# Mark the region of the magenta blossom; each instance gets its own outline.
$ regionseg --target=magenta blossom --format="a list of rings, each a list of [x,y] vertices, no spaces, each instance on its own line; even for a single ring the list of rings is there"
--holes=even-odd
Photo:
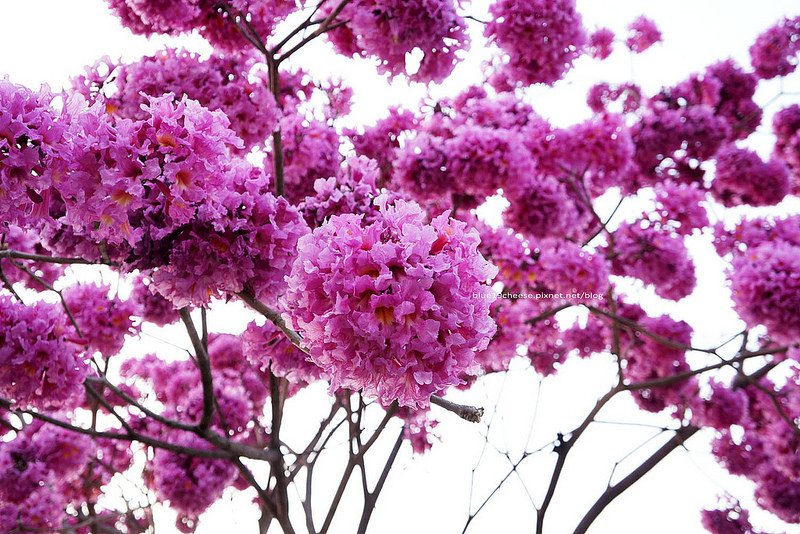
[[[395,399],[402,405],[416,408],[428,406],[430,396],[460,383],[458,375],[472,365],[475,351],[484,349],[495,332],[495,324],[489,316],[489,306],[495,297],[486,284],[497,272],[477,251],[479,241],[477,231],[466,231],[466,224],[452,219],[445,212],[426,225],[424,211],[415,203],[398,200],[389,205],[385,196],[375,200],[381,214],[372,224],[365,224],[360,215],[336,215],[298,243],[299,256],[288,279],[289,290],[286,299],[293,324],[304,336],[312,360],[331,375],[332,389],[347,388],[361,390],[388,405]]]

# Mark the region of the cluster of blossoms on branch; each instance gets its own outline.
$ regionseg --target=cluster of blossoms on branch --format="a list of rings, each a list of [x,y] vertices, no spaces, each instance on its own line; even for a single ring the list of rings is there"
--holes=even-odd
[[[279,433],[284,401],[316,382],[327,382],[336,409],[348,406],[350,427],[359,426],[349,394],[357,391],[404,425],[401,435],[420,453],[430,448],[435,421],[428,409],[453,387],[469,388],[483,374],[506,371],[512,359],[526,359],[540,376],[556,374],[568,357],[613,352],[619,366],[619,390],[628,389],[642,410],[669,413],[683,424],[715,428],[714,454],[728,470],[754,480],[758,504],[787,522],[800,523],[798,448],[800,329],[800,228],[797,217],[744,219],[737,226],[711,225],[708,207],[774,206],[800,191],[800,105],[787,106],[774,115],[775,147],[768,161],[743,144],[762,122],[763,111],[754,99],[759,82],[795,70],[800,39],[799,19],[786,19],[760,36],[751,49],[752,69],[726,59],[650,96],[633,84],[597,83],[588,93],[591,118],[560,128],[539,114],[524,97],[524,86],[559,84],[583,53],[602,61],[614,53],[612,30],[587,31],[574,0],[492,3],[483,31],[495,55],[487,65],[485,83],[419,108],[394,108],[372,125],[344,127],[352,93],[341,81],[313,81],[302,71],[279,70],[279,63],[322,32],[340,54],[372,59],[380,74],[434,83],[448,78],[470,44],[464,6],[454,0],[326,2],[304,7],[291,0],[180,1],[108,0],[127,28],[141,35],[199,32],[216,48],[210,58],[171,48],[130,63],[103,58],[60,95],[0,80],[0,408],[0,528],[90,529],[107,524],[122,532],[144,532],[151,521],[148,503],[118,515],[95,499],[114,475],[133,471],[178,513],[178,527],[191,533],[203,512],[229,489],[256,487],[270,518],[285,520],[285,479],[298,474],[285,465]],[[735,380],[706,380],[691,364],[693,326],[669,315],[651,314],[625,295],[627,286],[651,287],[658,298],[677,302],[692,295],[698,280],[687,240],[713,232],[718,254],[731,262],[727,274],[735,310],[757,343],[745,335],[740,357],[766,356],[763,374],[747,375],[739,365]],[[141,333],[145,324],[168,325],[182,318],[193,344],[194,358],[168,361],[157,354],[128,355],[124,341]],[[249,323],[239,336],[205,331],[207,306],[239,297],[268,320]],[[131,294],[127,300],[106,284],[73,284],[61,263],[99,263],[113,268]],[[631,53],[644,53],[663,37],[652,21],[640,16],[631,22],[625,44]],[[747,512],[733,506],[703,515],[703,524],[715,534],[748,522]],[[629,202],[653,193],[646,212],[626,219],[598,210],[600,197]],[[493,227],[478,218],[474,210],[500,194],[509,204]],[[239,457],[269,461],[274,486],[260,487]],[[280,41],[280,22],[302,11],[309,18]],[[351,473],[371,443],[351,436]],[[292,451],[300,468],[321,450],[317,440],[304,452]],[[126,441],[141,442],[145,467],[137,466]],[[189,308],[203,308],[203,332],[195,332]],[[570,307],[585,315],[570,323],[557,314]],[[775,381],[765,374],[780,366],[790,377]],[[416,71],[406,70],[410,54],[422,54]]]

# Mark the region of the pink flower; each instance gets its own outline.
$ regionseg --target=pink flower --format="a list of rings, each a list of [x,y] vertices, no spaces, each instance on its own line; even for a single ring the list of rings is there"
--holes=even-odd
[[[399,200],[389,205],[385,196],[376,200],[381,216],[368,225],[357,215],[334,216],[299,242],[299,256],[288,279],[289,288],[286,300],[294,327],[300,331],[310,351],[311,359],[331,375],[332,389],[347,388],[364,391],[387,405],[396,399],[403,406],[426,407],[431,395],[459,383],[458,375],[472,365],[475,351],[486,347],[496,327],[489,316],[489,305],[494,299],[485,283],[496,274],[496,269],[479,255],[477,231],[465,231],[466,225],[443,214],[426,225],[425,214],[417,204]]]
[[[331,30],[327,34],[337,51],[348,56],[359,55],[363,57],[371,56],[378,59],[378,71],[393,76],[406,72],[406,55],[416,49],[424,53],[418,71],[408,75],[411,79],[423,82],[442,82],[450,73],[459,60],[455,52],[468,47],[465,21],[457,13],[454,0],[429,0],[424,2],[399,0],[355,0],[348,3],[338,17],[348,22],[341,27]],[[330,12],[335,4],[323,5],[323,12]]]
[[[788,168],[782,161],[775,159],[765,162],[754,152],[750,150],[737,148],[734,144],[721,148],[715,157],[716,162],[715,177],[711,189],[717,198],[726,206],[746,205],[757,206],[766,206],[778,204],[789,193],[791,187]]]
[[[734,257],[730,277],[732,295],[736,309],[748,326],[752,327],[760,324],[766,326],[771,337],[781,342],[792,343],[800,337],[800,316],[796,313],[800,306],[800,247],[786,242],[776,242],[757,245],[742,255]]]
[[[323,370],[309,359],[305,353],[293,345],[275,325],[268,321],[263,326],[259,326],[254,322],[250,323],[241,337],[243,344],[243,353],[248,362],[261,373],[271,372],[276,376],[285,378],[292,384],[302,386],[316,381],[324,377]]]
[[[140,329],[140,325],[133,322],[133,316],[137,315],[138,310],[134,302],[130,300],[123,301],[118,297],[109,298],[109,294],[111,287],[107,285],[87,284],[66,287],[62,292],[64,299],[69,307],[89,347],[100,352],[107,357],[118,354],[124,345],[126,336],[137,335]]]
[[[198,102],[207,109],[220,110],[228,117],[231,129],[244,141],[243,152],[255,146],[263,146],[269,139],[277,124],[279,113],[274,99],[267,86],[264,73],[258,69],[255,58],[245,54],[230,57],[214,55],[205,60],[185,50],[167,48],[153,56],[146,56],[136,62],[125,64],[116,64],[105,58],[93,66],[87,68],[86,74],[73,80],[74,90],[93,102],[99,98],[104,102],[105,110],[114,117],[141,120],[147,120],[147,95],[158,97],[172,92],[178,102],[185,96]],[[251,77],[257,78],[258,82],[251,81]]]
[[[76,337],[73,330],[67,325],[66,316],[58,306],[41,302],[25,305],[13,300],[9,296],[0,295],[0,395],[11,400],[21,408],[29,407],[44,408],[61,407],[75,400],[76,396],[83,391],[82,383],[89,370],[83,355],[78,351],[78,346],[66,340]]]
[[[751,62],[757,75],[763,79],[769,79],[779,76],[784,76],[795,71],[798,63],[797,54],[800,49],[800,16],[793,19],[785,18],[759,35],[754,43],[750,48]]]
[[[671,234],[652,225],[644,228],[637,224],[622,224],[614,235],[614,256],[612,260],[612,274],[634,277],[654,286],[656,294],[664,298],[677,301],[691,294],[696,285],[694,264],[688,253],[682,236]]]
[[[156,449],[152,462],[153,476],[152,486],[159,498],[170,501],[171,508],[183,514],[199,515],[220,498],[224,489],[233,482],[237,472],[233,463],[226,459],[197,458],[161,449]],[[175,444],[194,448],[208,449],[210,447],[202,438],[186,433],[177,433],[170,441]]]
[[[63,171],[59,163],[60,159],[66,155],[66,142],[64,138],[64,128],[50,104],[53,98],[46,86],[38,93],[11,83],[6,79],[0,79],[0,219],[9,223],[23,225],[28,224],[31,216],[35,218],[48,216],[49,189],[54,181]]]
[[[588,48],[592,57],[601,60],[606,59],[611,54],[613,45],[614,35],[613,31],[607,28],[599,28],[589,36]]]
[[[14,250],[28,253],[48,255],[47,251],[40,242],[40,237],[34,230],[24,230],[18,226],[9,224],[4,226],[0,225],[0,249]],[[16,262],[21,263],[45,282],[51,285],[64,273],[65,269],[63,265],[45,262],[37,262],[17,259]],[[36,291],[46,291],[46,287],[15,266],[9,259],[1,259],[0,266],[7,279],[12,283],[20,282],[29,289]]]
[[[484,34],[507,54],[510,60],[501,67],[512,81],[520,82],[524,85],[543,83],[551,85],[563,77],[581,53],[587,39],[580,14],[575,10],[575,0],[532,0],[524,2],[513,0],[498,0],[490,6],[491,21],[485,26]]]
[[[662,37],[660,32],[652,20],[640,14],[629,26],[630,34],[626,40],[626,44],[633,53],[640,53],[646,50],[656,43],[661,41]]]
[[[551,235],[557,236],[566,234],[575,228],[575,221],[578,217],[578,209],[574,201],[569,195],[565,185],[554,178],[550,177],[529,176],[527,179],[516,185],[515,189],[507,192],[507,197],[510,203],[510,207],[504,214],[504,219],[507,224],[520,232],[539,238]]]
[[[317,179],[335,177],[341,172],[341,164],[342,158],[339,152],[339,136],[335,129],[324,122],[314,120],[307,122],[301,114],[291,114],[281,121],[282,138],[284,157],[285,196],[293,203],[298,204],[307,196],[314,194],[314,184]],[[267,168],[272,168],[272,158],[268,157],[266,164]]]

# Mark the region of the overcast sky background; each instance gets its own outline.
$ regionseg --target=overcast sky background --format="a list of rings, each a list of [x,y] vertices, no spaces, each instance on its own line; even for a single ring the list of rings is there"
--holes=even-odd
[[[591,361],[568,361],[557,377],[541,381],[520,361],[507,377],[492,376],[468,392],[454,392],[452,399],[488,408],[487,421],[492,421],[487,447],[487,424],[472,425],[438,409],[440,442],[426,456],[414,457],[405,447],[379,501],[369,532],[391,534],[412,531],[442,533],[461,532],[470,506],[473,511],[508,471],[509,462],[498,450],[516,459],[521,451],[547,445],[557,433],[572,430],[613,382],[615,368],[610,358],[598,357]],[[714,62],[729,57],[748,66],[748,48],[758,34],[780,18],[799,14],[796,0],[675,0],[668,2],[626,0],[578,1],[587,29],[605,25],[624,38],[626,25],[640,13],[656,19],[665,41],[639,56],[630,57],[618,43],[618,51],[604,63],[582,58],[557,90],[532,88],[528,97],[538,112],[561,126],[590,116],[584,103],[587,86],[597,81],[636,81],[649,93],[676,82]],[[9,74],[11,81],[35,88],[46,82],[56,91],[102,55],[132,60],[171,44],[206,53],[211,49],[197,36],[146,39],[129,34],[107,10],[103,0],[0,1],[0,75]],[[730,490],[745,503],[752,503],[752,485],[725,475],[707,453],[711,432],[704,431],[690,441],[687,450],[678,450],[601,515],[590,533],[701,533],[699,509],[716,505],[716,495]],[[554,534],[571,531],[605,486],[614,463],[622,460],[615,482],[668,439],[660,435],[636,450],[657,432],[649,426],[598,424],[590,429],[573,452],[548,515],[546,532]],[[408,86],[399,79],[390,84],[374,74],[368,61],[352,61],[329,53],[322,39],[291,60],[317,76],[334,75],[346,79],[356,90],[352,122],[371,123],[391,104],[406,103],[412,106],[430,90],[432,97],[450,96],[477,79],[480,61],[465,62],[447,84],[440,87]],[[677,305],[653,299],[651,290],[632,289],[652,313],[669,313],[696,326],[695,346],[712,346],[740,329],[724,290],[720,262],[708,253],[708,239],[698,235],[692,240],[698,263],[698,291]],[[526,490],[540,503],[555,458],[545,451],[522,464],[523,487],[515,475],[473,522],[470,532],[531,533],[535,514]],[[251,493],[226,498],[212,509],[197,533],[255,532],[256,511],[249,503]],[[327,411],[324,388],[316,387],[287,402],[286,439],[300,439]],[[598,417],[608,422],[629,421],[659,426],[670,424],[669,418],[639,413],[629,398],[620,398]],[[239,333],[252,315],[237,305],[211,314],[210,322],[224,331]],[[127,348],[130,353],[174,350],[148,338]],[[752,145],[766,156],[772,147],[769,135],[756,133]],[[754,509],[753,521],[766,530],[783,531]],[[781,91],[777,81],[758,92],[763,103]],[[158,334],[188,346],[180,328]],[[795,94],[772,105],[770,113],[799,98]],[[479,19],[487,12],[482,1],[469,11]],[[333,532],[352,532],[346,516]],[[787,84],[788,91],[800,91],[796,76]],[[171,532],[169,513],[158,532]],[[389,450],[394,433],[388,431],[383,453]],[[798,211],[797,202],[784,204],[786,210]],[[474,50],[480,52],[481,39],[473,39]],[[347,499],[356,512],[361,502]],[[470,505],[471,482],[476,488]],[[534,411],[537,425],[530,429]]]

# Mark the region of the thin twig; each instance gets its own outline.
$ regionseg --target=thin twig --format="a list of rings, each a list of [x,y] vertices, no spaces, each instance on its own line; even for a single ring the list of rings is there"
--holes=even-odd
[[[340,3],[320,25],[313,33],[303,39],[288,51],[282,54],[277,60],[278,64],[288,58],[309,42],[326,32],[334,28],[341,26],[344,22],[332,24],[335,19],[349,2],[351,0],[342,0]]]
[[[584,516],[573,534],[583,534],[604,509],[618,496],[640,479],[675,449],[681,445],[698,431],[698,427],[689,425],[680,428],[670,440],[638,467],[618,483],[607,488],[601,496]]]
[[[297,332],[290,328],[282,318],[280,313],[272,309],[247,292],[243,291],[237,294],[246,304],[256,311],[260,313],[274,324],[283,332],[293,345],[307,354],[309,353],[308,349],[302,345],[303,338]]]
[[[436,405],[454,413],[463,419],[475,423],[479,423],[484,413],[484,409],[481,407],[476,407],[454,403],[433,394],[430,398],[430,403]]]
[[[7,249],[5,250],[0,250],[0,258],[12,258],[30,260],[50,263],[69,264],[97,264],[99,263],[81,258],[60,257],[35,254]]]
[[[197,362],[201,377],[203,392],[203,403],[201,419],[197,424],[197,428],[202,432],[209,428],[213,418],[215,405],[212,375],[209,356],[196,330],[188,308],[182,308],[179,312],[196,353]]]

